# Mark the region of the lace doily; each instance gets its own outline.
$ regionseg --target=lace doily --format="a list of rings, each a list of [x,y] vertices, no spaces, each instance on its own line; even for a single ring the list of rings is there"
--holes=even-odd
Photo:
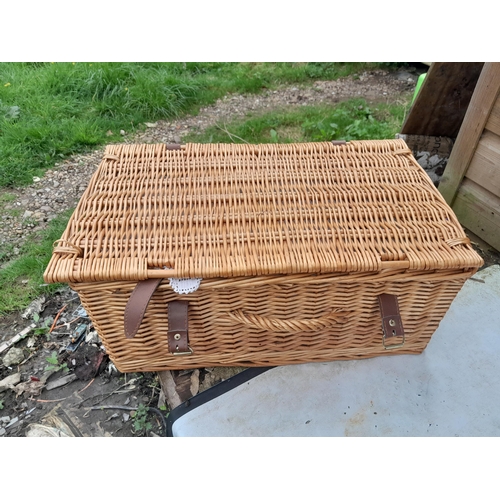
[[[199,287],[202,280],[201,278],[169,278],[169,283],[172,288],[176,293],[181,294],[188,294],[196,291]]]

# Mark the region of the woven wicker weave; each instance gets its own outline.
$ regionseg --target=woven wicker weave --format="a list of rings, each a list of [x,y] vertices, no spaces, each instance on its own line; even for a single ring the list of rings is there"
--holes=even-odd
[[[108,146],[101,164],[83,196],[55,250],[45,274],[46,282],[69,282],[78,293],[115,364],[122,372],[223,365],[258,366],[368,357],[383,354],[421,352],[464,282],[482,264],[454,215],[402,140],[352,142],[342,145],[319,143],[284,145],[209,145],[189,144],[176,151],[161,145],[130,145]],[[178,296],[165,279],[153,296],[137,336],[127,340],[123,333],[123,314],[128,299],[138,280],[163,277],[204,278],[197,292]],[[406,345],[397,351],[385,351],[381,342],[381,327],[376,295],[383,293],[397,294],[406,335]],[[189,336],[194,355],[173,358],[166,345],[167,305],[172,299],[189,301]]]

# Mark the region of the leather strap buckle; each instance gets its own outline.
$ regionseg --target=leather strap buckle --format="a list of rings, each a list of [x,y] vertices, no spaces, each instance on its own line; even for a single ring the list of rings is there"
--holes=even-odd
[[[174,355],[189,355],[193,353],[193,351],[188,344],[188,302],[184,301],[173,301],[168,304],[168,343],[169,351]]]
[[[402,347],[405,343],[405,334],[399,310],[397,296],[388,294],[380,294],[378,298],[382,319],[382,323],[383,335],[382,340],[384,349],[388,350]],[[402,342],[397,344],[386,344],[386,339],[390,339],[396,337],[402,337]]]

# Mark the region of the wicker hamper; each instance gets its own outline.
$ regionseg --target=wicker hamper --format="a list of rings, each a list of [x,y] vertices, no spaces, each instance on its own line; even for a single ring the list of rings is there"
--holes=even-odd
[[[482,264],[454,215],[402,139],[354,142],[258,145],[190,144],[180,147],[161,145],[108,145],[100,165],[71,218],[62,238],[54,244],[54,252],[45,274],[46,282],[67,282],[77,291],[113,362],[123,372],[219,366],[266,366],[422,352],[462,285]]]

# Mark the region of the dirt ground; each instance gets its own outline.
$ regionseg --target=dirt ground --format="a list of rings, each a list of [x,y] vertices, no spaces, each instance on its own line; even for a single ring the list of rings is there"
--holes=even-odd
[[[165,419],[172,404],[162,391],[158,374],[154,372],[125,374],[118,371],[107,355],[103,346],[76,294],[68,287],[64,287],[53,295],[37,299],[23,312],[15,313],[0,319],[0,331],[9,330],[27,333],[22,339],[0,354],[3,359],[7,353],[19,354],[21,361],[10,366],[0,365],[0,399],[3,407],[0,411],[0,436],[67,436],[122,437],[137,436],[162,437],[166,434]],[[240,368],[209,368],[179,372],[170,372],[177,384],[176,393],[182,401],[239,372]],[[40,317],[35,325],[33,314],[23,317],[28,310]],[[185,378],[196,383],[185,384]],[[45,324],[50,325],[44,329],[39,326]]]
[[[165,418],[172,405],[172,394],[164,394],[158,373],[120,374],[109,359],[76,293],[67,286],[52,296],[40,298],[26,310],[0,318],[0,436],[148,436],[165,436]],[[315,102],[332,102],[352,97],[364,97],[371,101],[382,100],[386,102],[410,95],[413,91],[419,71],[412,68],[405,68],[396,73],[380,72],[334,82],[318,82],[309,88],[288,87],[259,96],[230,96],[201,111],[199,116],[152,124],[146,132],[127,138],[127,142],[181,142],[184,133],[206,127],[221,119],[242,115],[249,110]],[[30,215],[40,216],[39,230],[57,213],[74,206],[99,162],[100,151],[70,159],[49,172],[33,186],[12,191],[16,196],[15,204],[29,208]],[[203,369],[171,373],[176,386],[177,395],[182,402],[238,372],[241,368],[217,369],[208,367]],[[0,236],[15,246],[22,243],[23,234],[14,230],[19,221],[3,219],[0,224]],[[488,265],[500,263],[500,255],[471,234],[475,247]],[[32,207],[34,197],[46,196],[40,211]],[[57,188],[57,198],[50,198],[53,185]],[[67,184],[67,191],[61,190]]]

